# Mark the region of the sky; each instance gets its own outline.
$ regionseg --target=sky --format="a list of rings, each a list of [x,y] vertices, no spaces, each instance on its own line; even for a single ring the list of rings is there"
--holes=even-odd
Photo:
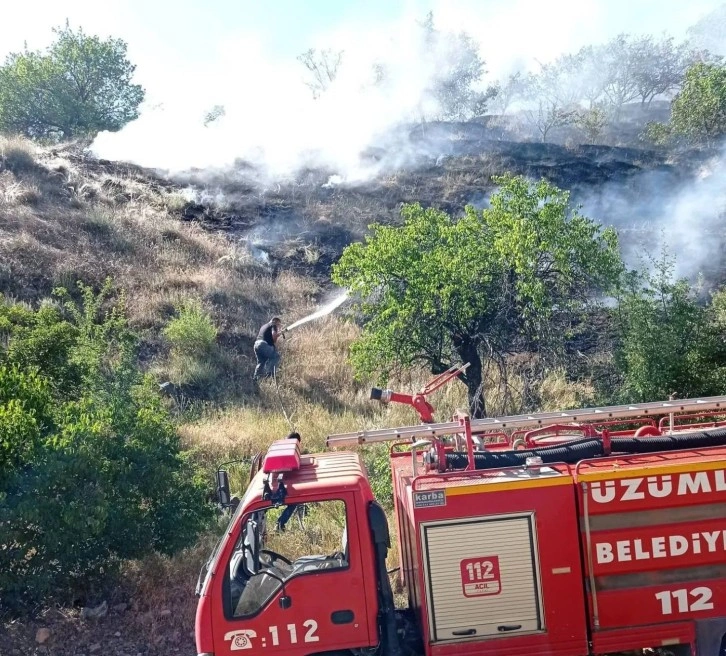
[[[31,50],[46,47],[53,39],[51,28],[66,23],[102,37],[113,36],[127,41],[129,59],[137,66],[136,80],[146,88],[147,98],[140,120],[114,135],[101,135],[97,143],[99,155],[167,168],[224,165],[253,148],[265,149],[265,157],[282,167],[290,166],[295,152],[319,146],[336,151],[331,158],[352,157],[370,141],[371,135],[416,105],[417,97],[431,72],[420,64],[427,54],[417,50],[411,36],[417,20],[432,11],[439,30],[466,31],[479,43],[490,81],[521,68],[529,69],[583,45],[602,42],[622,32],[659,34],[665,32],[681,38],[686,28],[724,0],[300,0],[25,0],[5,9],[0,28],[0,58],[27,45]],[[295,57],[310,47],[344,49],[349,75],[325,101],[313,105],[309,90],[303,84],[304,70]],[[397,85],[386,98],[361,94],[360,76],[378,59],[395,63]],[[226,106],[227,115],[213,131],[200,128],[201,117],[217,103]],[[358,127],[351,136],[351,121]]]
[[[523,59],[551,57],[564,49],[570,49],[622,32],[668,33],[678,36],[702,15],[720,4],[718,0],[433,0],[118,0],[109,3],[94,0],[26,0],[5,9],[0,28],[0,58],[10,51],[22,49],[25,41],[31,49],[46,47],[53,38],[51,29],[67,21],[91,33],[122,38],[129,44],[129,58],[137,64],[137,78],[154,95],[185,77],[184,72],[206,68],[230,51],[260,51],[269,61],[291,61],[308,47],[332,45],[343,48],[351,41],[408,20],[423,17],[432,10],[441,29],[466,30],[481,42],[485,59],[496,67],[518,49]],[[252,62],[238,61],[240,68]]]

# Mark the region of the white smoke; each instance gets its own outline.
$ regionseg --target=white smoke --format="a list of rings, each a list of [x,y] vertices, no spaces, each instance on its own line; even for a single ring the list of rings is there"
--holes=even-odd
[[[620,235],[621,248],[627,264],[635,268],[651,268],[664,250],[675,259],[674,276],[694,279],[702,273],[711,283],[721,275],[726,238],[722,229],[726,212],[726,145],[698,168],[695,175],[687,175],[678,167],[642,172],[623,182],[615,182],[588,189],[585,193],[575,191],[573,199],[584,215],[615,227]]]
[[[526,0],[481,2],[477,0],[436,0],[407,4],[408,10],[394,22],[374,25],[341,24],[323,34],[311,37],[310,46],[345,51],[340,74],[325,94],[315,101],[305,83],[303,65],[288,56],[280,59],[261,38],[242,35],[232,44],[221,45],[213,62],[200,70],[175,70],[164,90],[149,88],[150,100],[139,119],[117,133],[101,133],[92,148],[99,156],[177,172],[191,168],[222,168],[241,158],[261,167],[271,178],[289,175],[307,164],[331,168],[348,182],[368,178],[377,171],[361,163],[360,154],[395,124],[437,114],[428,91],[451,55],[443,40],[434,48],[424,42],[419,23],[432,8],[436,27],[443,33],[468,32],[477,42],[489,73],[481,87],[518,69],[530,70],[566,51],[573,51],[586,44],[602,42],[621,32],[656,33],[666,29],[678,37],[705,12],[718,4],[717,0],[692,2],[644,0],[636,3],[619,0],[553,0],[543,3]],[[373,65],[382,65],[388,74],[384,85],[373,85]],[[224,115],[204,127],[204,115],[217,105],[224,107]]]
[[[344,64],[339,75],[324,94],[315,100],[304,82],[304,68],[297,62],[276,62],[257,42],[225,52],[222,61],[207,74],[202,84],[192,80],[178,95],[158,106],[146,108],[140,118],[118,133],[102,133],[93,145],[93,151],[104,158],[125,160],[174,172],[192,168],[224,167],[240,158],[262,167],[273,176],[287,175],[303,165],[331,166],[344,172],[348,180],[367,176],[367,172],[360,171],[360,153],[380,134],[399,121],[416,119],[436,112],[436,108],[426,96],[440,68],[447,66],[445,50],[426,52],[422,29],[412,18],[392,34],[385,32],[359,37],[337,35],[332,47],[337,50],[339,41],[346,40]],[[224,106],[225,114],[205,127],[203,121],[204,114],[214,105]],[[383,84],[373,85],[375,63],[384,63],[387,78]]]

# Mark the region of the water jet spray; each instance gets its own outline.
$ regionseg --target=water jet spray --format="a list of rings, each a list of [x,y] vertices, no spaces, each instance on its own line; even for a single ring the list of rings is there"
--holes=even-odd
[[[311,314],[303,318],[284,328],[283,335],[291,330],[311,321],[327,315],[331,313],[344,303],[349,297],[347,290],[341,294],[337,296],[331,301]]]

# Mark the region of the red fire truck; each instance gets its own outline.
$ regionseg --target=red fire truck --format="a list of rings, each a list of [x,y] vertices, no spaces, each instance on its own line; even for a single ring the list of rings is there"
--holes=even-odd
[[[199,577],[196,625],[197,650],[200,655],[228,656],[236,652],[293,656],[329,655],[528,656],[535,654],[581,656],[643,650],[662,653],[726,656],[726,427],[726,396],[483,419],[457,415],[452,421],[329,436],[329,452],[302,456],[296,439],[273,442],[235,510],[227,530]],[[386,559],[391,545],[385,511],[376,501],[359,454],[337,448],[390,440],[398,559],[398,580],[392,585]],[[226,472],[219,473],[222,502],[230,502]],[[392,588],[398,586],[407,593],[408,605],[396,603]],[[373,396],[385,401],[393,395],[379,391]],[[432,409],[419,405],[430,422]]]

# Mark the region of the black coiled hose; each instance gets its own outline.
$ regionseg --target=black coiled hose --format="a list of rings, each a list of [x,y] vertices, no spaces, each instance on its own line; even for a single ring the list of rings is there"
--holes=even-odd
[[[574,462],[603,455],[603,445],[601,440],[589,438],[569,442],[565,444],[526,450],[474,452],[475,469],[485,469],[509,467],[524,465],[528,457],[539,456],[544,463],[565,462]],[[466,453],[456,452],[447,454],[447,467],[455,469],[464,469],[468,464],[468,457]]]
[[[692,448],[700,448],[726,445],[726,429],[718,429],[714,430],[688,434],[657,436],[642,438],[612,438],[611,443],[613,452],[635,453],[651,453],[663,451]]]
[[[522,466],[528,457],[540,457],[543,463],[562,463],[575,464],[581,460],[605,455],[604,447],[602,439],[585,438],[558,445],[527,450],[497,451],[474,452],[475,468],[478,470]],[[661,436],[641,438],[612,438],[611,443],[611,454],[634,454],[651,453],[692,448],[701,448],[726,445],[726,428],[671,436]],[[463,452],[451,452],[446,454],[447,469],[465,469],[468,465],[468,455]]]

